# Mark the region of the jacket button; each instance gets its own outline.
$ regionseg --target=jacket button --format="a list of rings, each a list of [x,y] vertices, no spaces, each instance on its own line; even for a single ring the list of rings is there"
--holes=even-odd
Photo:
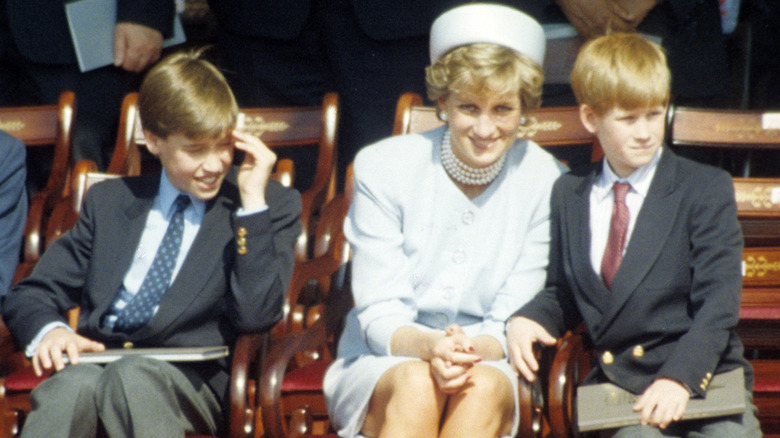
[[[636,345],[632,350],[632,354],[635,358],[639,358],[643,357],[644,354],[644,350],[642,346],[640,345]]]
[[[614,362],[614,358],[611,352],[609,351],[605,351],[602,356],[602,362],[607,365],[609,365],[613,363]]]
[[[123,343],[123,348],[128,349],[130,349],[134,347],[134,346],[133,342],[129,341],[127,341]]]

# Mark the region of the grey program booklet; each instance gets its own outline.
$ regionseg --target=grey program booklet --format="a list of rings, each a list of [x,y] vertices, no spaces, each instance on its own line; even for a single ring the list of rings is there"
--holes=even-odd
[[[84,352],[79,355],[79,363],[108,363],[130,355],[139,355],[169,362],[188,362],[212,360],[224,357],[229,355],[229,350],[227,346],[211,346],[209,347],[187,347],[165,348],[128,348],[108,349],[102,352]]]
[[[580,386],[577,391],[576,409],[577,425],[580,432],[621,427],[640,423],[640,414],[631,408],[639,396],[631,393],[611,383]],[[746,408],[744,378],[744,372],[741,367],[730,371],[716,375],[712,379],[705,398],[691,398],[688,403],[682,420],[698,419],[704,418],[739,414],[745,412]]]
[[[78,0],[65,4],[65,11],[79,66],[81,73],[114,64],[114,52],[113,45],[117,3],[116,0]],[[180,18],[176,13],[174,22],[173,35],[163,42],[163,47],[168,47],[185,42],[186,38]]]

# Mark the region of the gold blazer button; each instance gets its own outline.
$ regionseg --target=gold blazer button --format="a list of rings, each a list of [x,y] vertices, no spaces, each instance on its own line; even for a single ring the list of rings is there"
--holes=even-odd
[[[123,348],[128,349],[130,349],[134,347],[134,346],[133,342],[129,341],[127,341],[123,343]]]
[[[635,358],[639,358],[643,357],[644,353],[644,350],[642,346],[640,345],[636,345],[632,350],[632,354]]]
[[[609,365],[613,363],[614,362],[614,358],[613,354],[609,351],[605,351],[602,356],[602,362],[607,365]]]
[[[247,233],[248,233],[247,229],[244,227],[239,227],[237,230],[237,235],[240,237],[246,237]]]

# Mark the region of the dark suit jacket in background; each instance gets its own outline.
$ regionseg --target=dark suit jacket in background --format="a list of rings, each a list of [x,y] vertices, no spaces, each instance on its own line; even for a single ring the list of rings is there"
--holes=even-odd
[[[27,346],[43,326],[53,321],[64,321],[63,314],[69,308],[80,306],[78,334],[105,343],[108,348],[117,347],[130,340],[137,347],[161,347],[231,345],[239,333],[267,331],[281,316],[283,299],[290,281],[294,258],[293,246],[300,231],[299,217],[301,209],[299,194],[271,180],[266,193],[268,211],[237,218],[234,213],[241,204],[234,178],[225,181],[217,197],[208,202],[200,229],[175,280],[163,297],[157,312],[147,324],[132,334],[116,333],[102,326],[101,321],[113,302],[125,275],[130,266],[159,186],[159,174],[113,180],[97,184],[88,191],[82,212],[75,227],[56,241],[45,253],[31,276],[13,287],[3,307],[3,319],[20,346]],[[228,391],[229,372],[227,360],[180,365],[186,375],[208,382],[217,396],[224,402]],[[235,239],[238,227],[246,228],[247,254],[237,255]]]
[[[112,65],[86,72],[80,73],[63,5],[70,0],[0,0],[0,105],[9,106],[47,104],[55,104],[62,90],[70,90],[76,93],[77,108],[73,130],[73,162],[91,158],[102,170],[108,164],[115,140],[122,100],[125,94],[136,87],[141,76]],[[174,0],[101,0],[117,2],[117,21],[145,25],[161,32],[165,36],[171,36],[175,9]],[[29,161],[34,180],[45,179],[45,169],[35,173],[48,158],[39,153]]]
[[[2,0],[5,4],[14,41],[22,54],[31,61],[43,64],[76,64],[76,59],[63,5],[73,0]],[[174,9],[174,2],[167,0],[104,0],[108,1],[117,1],[117,22],[131,22],[144,25],[160,31],[163,35],[170,36],[172,32]]]
[[[668,0],[661,2],[651,11],[639,26],[638,31],[660,37],[667,52],[669,66],[672,73],[672,91],[683,103],[698,99],[721,95],[727,91],[729,77],[726,52],[719,11],[718,0]],[[567,22],[566,16],[551,0],[518,0],[518,7],[526,10],[544,23]]]
[[[704,377],[743,366],[746,371],[746,385],[752,389],[752,370],[744,358],[742,345],[735,332],[740,304],[742,235],[737,219],[732,180],[725,172],[677,156],[665,148],[610,292],[593,269],[590,259],[590,195],[593,182],[601,168],[583,175],[566,174],[555,183],[552,196],[550,261],[545,289],[515,314],[537,321],[554,336],[558,337],[583,322],[593,342],[598,359],[586,382],[610,381],[635,393],[641,393],[656,377],[668,377],[687,384],[696,395],[704,395]],[[609,350],[615,362],[604,363],[603,354]],[[635,358],[632,351],[639,344],[645,353]]]

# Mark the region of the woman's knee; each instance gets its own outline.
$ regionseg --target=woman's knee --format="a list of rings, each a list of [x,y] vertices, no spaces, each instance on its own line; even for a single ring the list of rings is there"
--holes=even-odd
[[[470,375],[469,383],[464,389],[461,394],[462,398],[467,398],[471,400],[476,404],[494,412],[498,409],[511,410],[514,406],[514,400],[513,387],[507,376],[497,368],[485,365],[476,365],[470,371]]]
[[[430,371],[430,366],[427,362],[421,361],[407,361],[393,367],[384,373],[378,382],[375,393],[379,392],[383,393],[385,397],[408,397],[415,398],[424,397],[426,393],[433,395],[436,391],[436,386]]]

